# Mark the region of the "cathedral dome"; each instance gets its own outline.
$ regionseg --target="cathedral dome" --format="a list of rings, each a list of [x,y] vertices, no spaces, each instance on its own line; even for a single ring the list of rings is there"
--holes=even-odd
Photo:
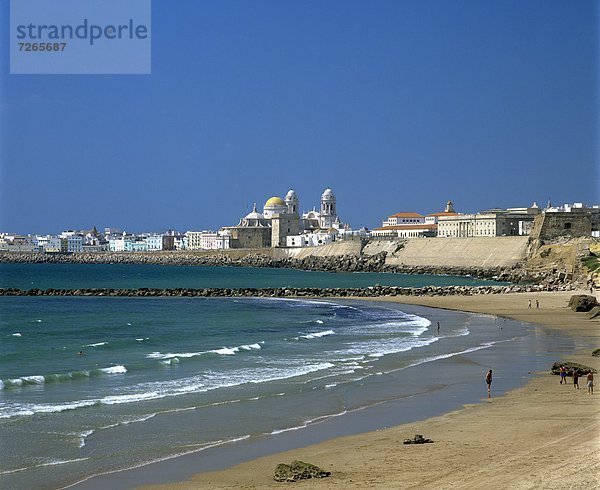
[[[285,202],[280,197],[276,196],[274,196],[267,200],[265,204],[265,207],[286,206]]]
[[[254,204],[253,211],[246,215],[244,219],[249,220],[263,220],[264,218],[264,216],[257,211],[256,206]]]

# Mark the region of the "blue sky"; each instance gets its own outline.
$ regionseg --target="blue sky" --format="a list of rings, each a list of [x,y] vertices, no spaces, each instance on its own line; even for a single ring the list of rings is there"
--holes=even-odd
[[[599,4],[594,1],[351,1],[244,1],[152,0],[152,75],[10,75],[8,56],[8,2],[0,2],[3,41],[0,45],[0,231],[52,233],[67,229],[111,226],[131,231],[212,229],[234,224],[257,203],[295,188],[303,211],[314,207],[326,186],[335,190],[340,216],[355,227],[375,227],[388,215],[399,211],[436,212],[450,199],[459,212],[551,202],[600,203],[598,105]]]

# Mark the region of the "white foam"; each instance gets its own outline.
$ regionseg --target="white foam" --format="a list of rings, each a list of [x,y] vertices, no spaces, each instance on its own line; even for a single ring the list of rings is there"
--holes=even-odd
[[[305,428],[308,426],[308,423],[304,423],[304,424],[297,426],[282,429],[278,429],[271,431],[270,435],[275,435],[286,432],[293,431]]]
[[[10,335],[16,337],[21,337],[22,335],[21,333],[17,332]]]
[[[44,384],[46,379],[42,376],[36,375],[38,376],[26,376],[22,377],[22,380],[27,383],[32,384]]]
[[[10,418],[22,416],[29,416],[38,413],[57,413],[70,410],[97,405],[99,401],[95,400],[83,400],[79,401],[61,404],[16,404],[18,405],[4,407],[0,414],[0,418]]]
[[[116,365],[118,366],[114,366],[100,369],[98,370],[106,374],[112,374],[110,375],[117,374],[123,374],[127,373],[127,369],[122,365]]]
[[[177,364],[180,362],[178,358],[176,357],[168,359],[162,360],[159,362],[164,365],[170,365]]]
[[[233,355],[239,352],[240,348],[238,347],[231,348],[223,347],[224,348],[208,351],[214,353],[221,355]]]
[[[332,330],[326,330],[328,331],[323,331],[305,335],[300,336],[300,338],[307,339],[313,339],[331,335],[335,335],[335,332]]]
[[[257,344],[259,343],[253,343],[255,344],[243,345],[239,347],[244,350],[261,349],[261,345]]]
[[[87,430],[89,431],[85,431],[80,434],[79,435],[79,448],[83,448],[85,446],[85,442],[86,438],[93,434],[96,431],[92,430]]]
[[[317,424],[332,418],[338,417],[347,414],[347,410],[338,413],[327,415],[320,416],[313,419],[306,420],[302,425],[281,429],[276,429],[271,432],[271,435],[279,434],[284,432],[293,431],[305,428],[311,424]]]
[[[420,360],[412,363],[406,366],[405,368],[413,367],[425,363],[448,358],[473,352],[492,347],[496,342],[489,342],[483,344],[456,352],[427,357]]]
[[[17,469],[4,471],[0,471],[0,475],[3,475],[15,473],[41,467],[59,465],[77,462],[84,461],[89,459],[89,457],[84,458],[80,458],[69,460],[51,460],[50,462],[44,463],[39,464],[28,467],[19,468]]]
[[[314,372],[334,367],[333,363],[326,362],[318,364],[291,366],[286,365],[280,368],[272,368],[240,369],[230,372],[225,376],[219,372],[212,372],[187,378],[170,381],[149,382],[127,387],[127,394],[116,394],[95,399],[83,400],[60,404],[26,404],[1,407],[0,418],[8,418],[33,415],[37,413],[50,413],[59,412],[97,405],[113,405],[133,403],[195,393],[199,393],[246,384],[258,384],[301,376]],[[122,365],[104,369],[125,369]]]
[[[109,343],[107,342],[98,342],[100,343],[96,343],[88,344],[84,345],[84,347],[96,347],[106,345]]]
[[[171,353],[163,354],[159,352],[154,352],[146,355],[146,358],[153,359],[168,359],[177,358],[189,358],[193,357],[200,356],[207,353],[204,351],[202,352],[176,353]]]

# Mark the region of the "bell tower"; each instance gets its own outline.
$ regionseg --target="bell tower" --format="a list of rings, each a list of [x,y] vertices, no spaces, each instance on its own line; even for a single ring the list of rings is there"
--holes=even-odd
[[[336,202],[335,196],[330,188],[327,188],[323,193],[321,197],[320,224],[321,228],[331,228],[337,217]]]

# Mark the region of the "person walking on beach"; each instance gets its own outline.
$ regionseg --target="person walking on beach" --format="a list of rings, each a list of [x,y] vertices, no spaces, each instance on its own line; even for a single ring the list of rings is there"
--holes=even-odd
[[[486,385],[487,383],[487,388],[488,398],[491,398],[491,391],[492,375],[492,371],[490,368],[487,373],[485,377]]]
[[[560,384],[563,384],[563,380],[566,385],[566,374],[567,376],[566,370],[564,366],[561,366],[559,371],[560,373]]]
[[[438,320],[437,325],[437,333],[441,332],[440,331],[440,323]]]
[[[593,375],[592,371],[589,371],[587,375],[587,381],[588,393],[589,395],[593,395]]]
[[[539,300],[536,299],[536,309],[539,309]]]
[[[578,381],[579,375],[579,373],[577,369],[574,369],[573,374],[573,383],[574,389],[579,389]]]
[[[528,308],[531,309],[532,305],[532,303],[530,299],[528,302]]]

